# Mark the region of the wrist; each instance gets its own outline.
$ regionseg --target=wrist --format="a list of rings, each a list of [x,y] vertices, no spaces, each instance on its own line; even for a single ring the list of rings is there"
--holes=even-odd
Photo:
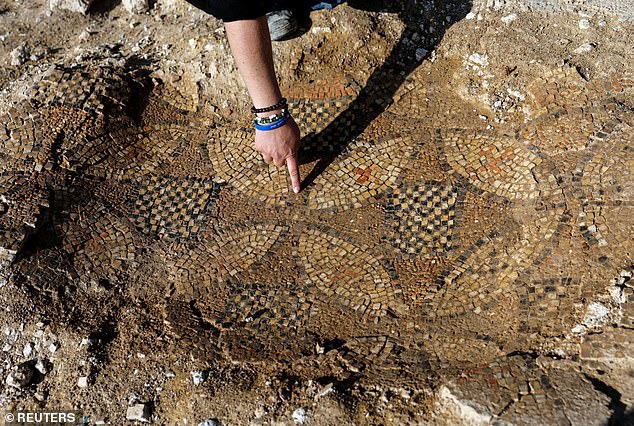
[[[276,113],[288,108],[287,99],[280,96],[274,104],[268,104],[268,106],[261,107],[257,104],[254,103],[251,109],[252,113],[259,117],[266,116],[266,114]]]
[[[285,125],[291,118],[289,111],[287,109],[283,109],[280,113],[270,115],[262,118],[258,117],[254,118],[254,125],[257,130],[264,131],[268,131],[277,129]]]

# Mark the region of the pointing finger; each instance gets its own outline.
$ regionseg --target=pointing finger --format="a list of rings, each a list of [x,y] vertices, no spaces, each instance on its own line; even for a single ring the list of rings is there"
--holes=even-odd
[[[287,158],[286,162],[291,180],[294,192],[299,193],[301,188],[300,183],[300,178],[299,171],[297,163],[295,156],[292,156]]]

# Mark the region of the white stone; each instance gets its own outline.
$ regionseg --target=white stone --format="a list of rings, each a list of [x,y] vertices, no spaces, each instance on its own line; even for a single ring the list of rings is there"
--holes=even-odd
[[[51,343],[48,348],[48,349],[51,353],[55,353],[57,351],[58,347],[55,343]]]
[[[214,419],[208,419],[201,422],[197,425],[200,426],[221,426],[220,422],[218,420]]]
[[[518,16],[516,13],[512,13],[501,18],[501,21],[506,24],[509,24],[514,21],[517,20]]]
[[[330,27],[313,27],[310,31],[314,34],[320,34],[329,33],[332,31]]]
[[[63,9],[83,14],[86,14],[93,0],[49,0],[49,9]]]
[[[88,385],[88,377],[84,376],[80,376],[78,380],[78,383],[77,383],[80,388],[86,388]]]
[[[193,371],[191,372],[192,378],[194,385],[199,385],[203,383],[206,380],[207,376],[206,372],[198,370],[197,371]]]
[[[30,357],[33,351],[33,347],[31,343],[27,343],[24,347],[22,352],[24,357],[28,358],[29,357]]]
[[[578,25],[580,29],[585,30],[590,28],[590,22],[589,20],[584,18],[584,19],[579,20]]]
[[[592,302],[587,308],[585,316],[582,323],[585,326],[589,328],[594,328],[602,326],[607,321],[610,310],[603,303],[597,302]]]
[[[482,67],[484,67],[488,66],[489,62],[488,61],[488,57],[486,54],[472,53],[468,58],[468,62],[475,65]]]
[[[322,389],[316,396],[317,397],[322,397],[332,392],[334,392],[333,383],[328,383],[330,384],[325,385]]]
[[[292,413],[292,417],[293,421],[297,424],[303,424],[307,422],[308,420],[308,411],[304,408],[298,408]]]
[[[122,4],[126,10],[130,13],[143,13],[147,12],[150,8],[149,1],[147,0],[122,0]]]
[[[45,362],[41,359],[38,359],[35,365],[35,367],[40,373],[44,375],[48,373],[49,371],[49,369]]]
[[[573,51],[574,54],[583,54],[588,53],[595,49],[596,45],[593,43],[584,43]]]
[[[439,414],[444,418],[448,418],[452,420],[461,420],[460,424],[476,426],[491,425],[492,416],[488,414],[479,412],[467,401],[463,401],[459,399],[445,386],[442,386],[438,393],[437,407],[434,411]],[[451,420],[446,423],[451,425]]]
[[[11,51],[10,55],[11,59],[10,64],[13,66],[18,66],[22,65],[28,61],[30,55],[25,46],[20,46]]]
[[[140,421],[144,422],[148,422],[150,414],[150,409],[149,405],[145,404],[137,404],[127,408],[126,415],[126,419]]]
[[[465,19],[470,20],[474,19],[477,15],[477,14],[473,12],[469,12],[465,17]]]

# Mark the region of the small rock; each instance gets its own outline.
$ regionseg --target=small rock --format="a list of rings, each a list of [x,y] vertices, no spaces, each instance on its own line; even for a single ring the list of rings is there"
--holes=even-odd
[[[150,10],[149,0],[122,0],[122,3],[125,9],[130,13],[144,13]]]
[[[34,397],[37,401],[42,402],[46,400],[47,394],[43,391],[38,390],[34,395]]]
[[[51,369],[52,365],[48,360],[44,359],[38,359],[35,365],[35,369],[39,371],[42,375],[46,375]]]
[[[194,385],[199,385],[203,383],[207,378],[207,372],[198,370],[199,371],[193,371],[191,372],[192,378]]]
[[[297,408],[292,414],[293,421],[297,424],[303,424],[307,422],[308,420],[308,411],[304,408]]]
[[[137,404],[131,407],[127,407],[126,419],[140,421],[144,422],[148,422],[151,413],[151,409],[150,404],[144,403],[142,404]]]
[[[22,353],[25,358],[26,358],[30,357],[33,351],[33,347],[31,343],[27,343],[24,347]]]
[[[324,386],[320,392],[315,396],[317,397],[322,397],[332,392],[334,392],[333,383],[328,383],[328,384]]]
[[[13,66],[18,66],[22,65],[28,61],[30,54],[24,45],[22,45],[11,51],[10,56],[11,57],[10,64]]]
[[[221,426],[221,423],[216,419],[208,419],[204,421],[199,423],[198,426]]]
[[[48,349],[51,353],[55,353],[57,351],[58,347],[58,345],[54,343],[51,343],[48,348]]]
[[[475,65],[482,67],[484,67],[488,66],[489,62],[488,61],[488,56],[485,54],[482,55],[478,53],[472,53],[468,58],[468,62]]]
[[[423,48],[418,48],[417,50],[416,48],[415,56],[417,61],[421,61],[424,57],[425,58],[428,53],[428,50]]]
[[[607,321],[610,311],[603,303],[597,302],[592,302],[587,308],[585,316],[583,320],[583,325],[589,328],[596,328],[601,326]]]
[[[25,387],[29,385],[33,377],[33,371],[30,363],[23,363],[15,367],[14,366],[14,371],[10,372],[5,381],[6,384],[15,388],[20,389]]]
[[[580,20],[579,19],[578,25],[580,29],[585,30],[590,28],[590,22],[588,19],[584,18]]]
[[[80,388],[86,388],[88,385],[88,377],[84,376],[80,376],[78,380],[78,383],[77,383]]]
[[[399,393],[401,397],[401,398],[406,399],[410,399],[411,397],[411,392],[405,389],[401,388],[400,390],[399,388]]]
[[[501,18],[501,21],[506,24],[509,24],[514,21],[517,20],[518,16],[516,13],[512,13]]]
[[[310,31],[314,34],[318,34],[329,33],[332,31],[330,27],[326,27],[313,27]]]
[[[168,378],[173,378],[175,377],[175,373],[171,370],[167,370],[165,373],[165,377]]]
[[[56,9],[63,9],[83,14],[85,15],[88,11],[93,0],[49,0],[49,7],[51,10]]]
[[[87,41],[90,37],[92,34],[92,33],[86,30],[84,30],[79,34],[78,39],[81,41]]]
[[[590,52],[596,48],[596,44],[592,43],[584,43],[573,51],[574,54],[585,54]]]

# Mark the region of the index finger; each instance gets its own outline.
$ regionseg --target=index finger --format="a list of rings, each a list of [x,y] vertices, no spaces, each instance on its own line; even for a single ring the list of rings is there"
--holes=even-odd
[[[299,193],[301,188],[299,171],[296,158],[295,156],[291,156],[286,159],[287,166],[291,180],[292,186],[295,193]]]

